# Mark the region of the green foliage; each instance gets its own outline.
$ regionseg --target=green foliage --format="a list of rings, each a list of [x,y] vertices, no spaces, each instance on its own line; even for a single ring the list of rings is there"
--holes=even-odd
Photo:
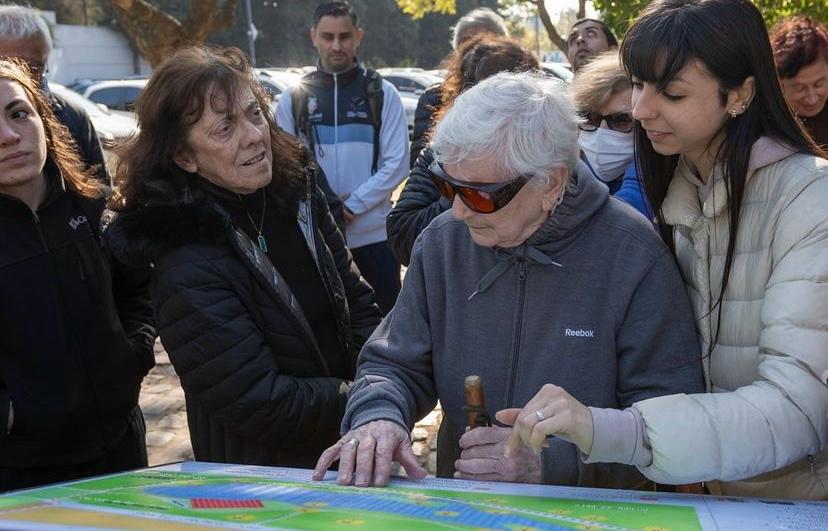
[[[824,22],[828,21],[828,3],[824,0],[752,0],[760,10],[768,27],[771,27],[782,18],[798,14],[807,15],[817,20]],[[642,9],[649,4],[649,0],[593,0],[594,8],[602,13],[602,18],[619,38],[623,35]]]
[[[456,4],[455,0],[396,0],[397,4],[403,12],[409,15],[415,20],[422,19],[427,13],[456,14]]]

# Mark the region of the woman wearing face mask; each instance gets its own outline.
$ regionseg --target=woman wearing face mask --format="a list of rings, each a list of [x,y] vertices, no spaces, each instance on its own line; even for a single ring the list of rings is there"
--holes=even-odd
[[[612,195],[630,204],[649,219],[653,217],[642,188],[634,163],[634,149],[633,124],[631,102],[632,86],[628,77],[621,66],[617,51],[611,51],[600,55],[581,68],[573,81],[571,90],[576,107],[585,119],[579,125],[579,145],[581,149],[581,158],[590,169],[593,175],[608,186]]]
[[[211,50],[194,47],[181,50],[155,69],[136,106],[141,132],[123,152],[118,171],[120,194],[111,206],[120,213],[105,234],[112,250],[129,263],[154,265],[150,288],[160,335],[185,391],[189,427],[195,458],[204,461],[308,467],[322,448],[336,440],[358,351],[381,318],[372,291],[356,268],[315,181],[315,169],[307,165],[296,141],[275,126],[264,94],[243,54],[237,49]]]
[[[642,401],[623,411],[584,407],[558,386],[545,387],[520,411],[500,412],[500,420],[516,424],[511,444],[522,440],[539,448],[549,433],[575,442],[590,462],[621,462],[633,464],[655,482],[678,484],[706,481],[711,492],[735,495],[828,500],[828,388],[819,379],[828,366],[828,163],[787,107],[775,70],[770,44],[760,11],[748,0],[661,0],[649,5],[625,36],[620,54],[633,82],[633,114],[643,180],[664,240],[673,248],[691,298],[706,371],[708,393],[660,397]]]

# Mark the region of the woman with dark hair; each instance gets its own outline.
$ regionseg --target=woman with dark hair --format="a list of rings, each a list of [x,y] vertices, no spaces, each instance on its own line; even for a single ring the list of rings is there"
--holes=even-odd
[[[804,16],[795,16],[783,20],[775,27],[771,37],[771,42],[778,72],[786,99],[816,142],[824,148],[828,147],[828,31],[825,25]]]
[[[0,315],[3,321],[0,336],[0,492],[146,466],[145,428],[137,400],[142,379],[154,363],[153,348],[155,333],[145,276],[112,260],[100,244],[98,235],[108,187],[94,177],[95,172],[83,165],[68,130],[58,122],[47,100],[21,65],[0,60],[0,212]]]
[[[520,72],[536,70],[540,67],[534,56],[517,42],[508,38],[486,34],[464,42],[457,51],[449,68],[449,74],[441,87],[442,103],[433,115],[433,125],[437,124],[459,94],[484,79],[500,72]],[[422,150],[414,163],[404,188],[386,220],[388,240],[397,259],[404,265],[408,266],[415,240],[434,218],[451,207],[451,203],[442,197],[433,183],[429,166],[434,160],[434,152],[427,147]]]
[[[515,448],[521,440],[540,448],[549,433],[575,442],[590,462],[623,462],[635,465],[655,482],[677,484],[705,481],[714,493],[808,499],[828,499],[828,389],[819,379],[828,366],[828,163],[787,107],[774,67],[770,44],[760,11],[748,0],[661,0],[649,5],[631,27],[622,44],[621,56],[633,83],[633,116],[644,184],[663,237],[674,250],[692,301],[703,355],[709,394],[667,396],[644,400],[623,411],[584,407],[558,386],[546,386],[522,409],[499,412],[501,421],[516,424],[510,447]]]
[[[136,106],[141,132],[123,152],[117,175],[121,193],[111,205],[119,214],[105,234],[115,253],[134,265],[153,264],[150,289],[159,331],[185,392],[191,438],[196,459],[206,461],[295,466],[311,466],[320,450],[337,438],[348,386],[353,378],[357,353],[380,319],[371,288],[361,277],[315,183],[317,168],[308,165],[296,141],[276,127],[266,105],[267,100],[244,55],[238,49],[215,50],[193,47],[178,51],[155,70]]]

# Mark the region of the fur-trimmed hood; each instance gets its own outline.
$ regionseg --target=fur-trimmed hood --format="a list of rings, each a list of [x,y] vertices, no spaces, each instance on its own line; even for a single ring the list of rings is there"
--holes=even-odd
[[[219,243],[227,241],[231,224],[229,216],[225,210],[216,203],[193,203],[148,207],[142,207],[130,212],[118,213],[107,211],[103,219],[104,230],[103,235],[106,246],[115,258],[125,264],[135,267],[141,267],[153,262],[166,252],[185,245],[197,243]]]

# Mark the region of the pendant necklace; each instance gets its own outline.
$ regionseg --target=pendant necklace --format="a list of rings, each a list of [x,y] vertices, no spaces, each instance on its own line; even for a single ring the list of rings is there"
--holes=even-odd
[[[266,203],[266,191],[262,188],[263,196],[263,206],[261,220],[257,228],[252,216],[250,214],[245,204],[245,212],[253,227],[257,234],[257,239],[258,245],[262,251],[266,253],[268,252],[268,248],[266,240],[263,234],[263,226],[265,217]]]

